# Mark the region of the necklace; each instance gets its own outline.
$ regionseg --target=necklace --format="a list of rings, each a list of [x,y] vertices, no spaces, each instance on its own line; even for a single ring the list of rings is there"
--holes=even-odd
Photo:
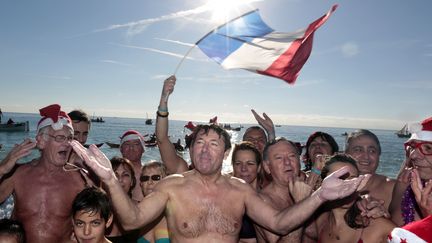
[[[415,211],[416,202],[414,194],[410,185],[409,185],[405,191],[403,195],[401,203],[402,217],[404,221],[404,225],[414,221],[414,217]]]

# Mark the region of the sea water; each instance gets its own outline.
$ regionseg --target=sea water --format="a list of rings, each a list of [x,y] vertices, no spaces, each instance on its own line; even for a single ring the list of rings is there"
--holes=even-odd
[[[94,144],[109,142],[118,144],[120,141],[120,137],[126,130],[133,129],[138,131],[145,135],[155,133],[155,121],[150,125],[145,125],[145,119],[132,118],[104,117],[105,123],[92,123],[87,144]],[[371,129],[371,131],[377,135],[380,141],[382,149],[379,166],[377,172],[390,177],[395,178],[404,159],[404,154],[403,143],[407,140],[402,138],[398,138],[393,130],[379,130]],[[284,137],[293,141],[305,144],[309,135],[316,131],[322,131],[328,133],[333,136],[338,144],[341,151],[344,150],[345,137],[343,133],[348,133],[355,130],[355,128],[337,128],[321,127],[293,126],[283,125],[276,128],[276,135]],[[4,112],[2,121],[7,120],[10,116],[15,122],[29,121],[30,125],[30,132],[0,132],[0,144],[4,144],[0,151],[0,159],[4,158],[14,145],[20,143],[26,138],[34,139],[35,137],[37,123],[41,117],[37,114],[17,113],[8,113]],[[171,142],[175,142],[180,138],[182,145],[185,145],[184,138],[186,134],[190,134],[190,130],[183,128],[187,121],[169,120],[169,134]],[[157,147],[146,147],[142,162],[145,163],[151,160],[160,160],[160,155]],[[232,144],[240,142],[244,132],[248,127],[257,124],[242,124],[244,127],[239,131],[229,131]],[[121,155],[118,148],[111,148],[104,143],[100,148],[109,158]],[[39,152],[35,149],[32,154],[20,160],[19,163],[24,163],[39,156]],[[231,162],[227,159],[223,165],[223,171],[232,171]],[[181,154],[190,164],[190,158],[187,150]],[[240,125],[236,124],[233,127]]]

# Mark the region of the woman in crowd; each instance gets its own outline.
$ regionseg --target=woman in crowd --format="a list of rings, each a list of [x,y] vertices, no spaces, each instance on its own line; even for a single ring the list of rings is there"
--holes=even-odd
[[[261,154],[258,150],[253,143],[245,141],[235,145],[232,155],[233,176],[240,178],[251,185],[255,190],[259,190],[259,173],[261,166],[262,159],[261,158]],[[243,219],[242,227],[240,232],[239,243],[252,243],[256,242],[256,233],[253,225],[253,221],[245,215]]]
[[[135,174],[131,163],[128,159],[117,157],[113,157],[111,160],[112,167],[114,171],[116,176],[125,192],[132,198],[132,192],[136,184]],[[114,243],[131,242],[135,242],[139,236],[139,230],[128,231],[124,230],[120,223],[118,221],[114,211],[114,217],[112,226],[108,230],[107,238]]]
[[[361,199],[357,191],[350,196],[339,200],[330,201],[323,205],[328,211],[320,215],[317,221],[317,225],[319,234],[318,238],[318,242],[324,243],[331,242],[350,242],[365,243],[369,242],[374,243],[383,242],[387,242],[387,236],[395,226],[393,222],[383,217],[377,218],[367,218],[361,215],[361,211],[358,207],[357,202]],[[337,154],[325,160],[325,165],[322,170],[321,175],[323,179],[328,175],[345,166],[349,166],[349,174],[346,175],[346,178],[354,178],[359,176],[359,171],[355,160],[348,155],[342,154]]]
[[[306,149],[303,159],[305,167],[304,171],[308,174],[307,183],[316,189],[320,186],[321,182],[320,174],[324,164],[323,156],[332,155],[340,150],[339,149],[338,145],[334,138],[330,134],[323,132],[318,131],[311,134],[308,139],[305,145]]]
[[[156,184],[163,178],[167,176],[166,167],[163,163],[155,161],[147,163],[143,166],[141,175],[140,180],[140,184],[144,197],[146,197],[151,194]],[[163,214],[149,225],[146,225],[141,231],[142,236],[138,239],[138,243],[170,243],[168,229],[166,219]]]

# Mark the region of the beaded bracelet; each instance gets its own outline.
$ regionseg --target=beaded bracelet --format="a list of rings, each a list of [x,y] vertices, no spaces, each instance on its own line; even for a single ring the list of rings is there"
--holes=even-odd
[[[156,113],[158,117],[160,117],[164,118],[168,117],[169,113],[170,112],[160,112],[159,109]]]
[[[312,167],[311,170],[312,172],[318,175],[321,175],[321,170],[318,169],[314,167]]]

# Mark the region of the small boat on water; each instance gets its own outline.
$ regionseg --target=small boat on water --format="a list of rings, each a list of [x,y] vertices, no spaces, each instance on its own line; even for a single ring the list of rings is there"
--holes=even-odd
[[[120,146],[120,144],[108,142],[105,142],[105,144],[106,144],[111,148],[119,148]]]
[[[348,134],[349,133],[345,132],[340,135],[342,136],[348,136]]]
[[[412,135],[411,134],[408,129],[408,125],[406,123],[400,130],[396,132],[396,135],[401,138],[408,138]]]
[[[104,143],[97,143],[99,144],[95,144],[98,148],[102,146]],[[85,144],[84,147],[88,148],[90,145],[91,144]]]
[[[148,118],[147,120],[146,118],[145,124],[148,125],[152,125],[153,123],[152,119]]]
[[[236,127],[232,127],[230,124],[224,124],[223,127],[225,130],[238,131],[240,131],[242,127],[240,126]]]
[[[98,117],[96,118],[91,118],[91,122],[102,123],[106,122],[105,121],[102,117]]]
[[[8,124],[0,124],[0,132],[28,132],[29,130],[29,122],[27,121],[23,122],[15,122]]]
[[[146,113],[146,117],[145,124],[148,125],[152,125],[153,124],[153,120],[152,119],[148,117],[148,113]]]
[[[150,138],[150,139],[144,141],[145,147],[153,147],[157,146],[157,139],[155,134],[152,134]],[[108,142],[104,142],[111,148],[119,148],[120,146],[120,144],[116,143]],[[149,135],[149,134],[144,135],[144,137],[150,136]]]

